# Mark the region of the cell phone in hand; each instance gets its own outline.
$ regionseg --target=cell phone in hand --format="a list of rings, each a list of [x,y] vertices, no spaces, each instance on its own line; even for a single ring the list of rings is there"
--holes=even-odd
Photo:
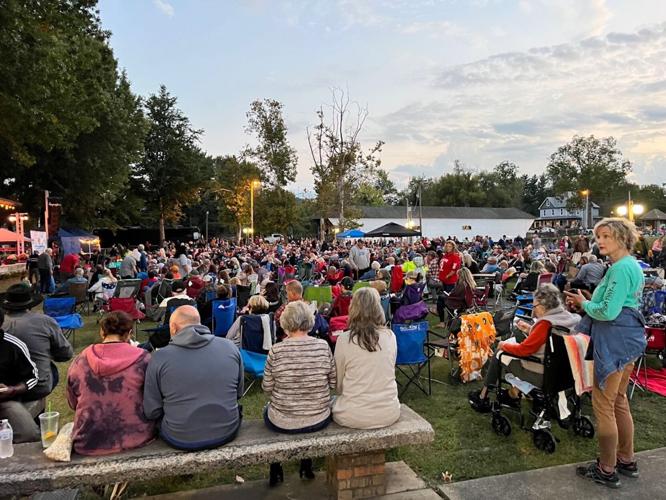
[[[3,385],[1,386],[0,387],[0,393],[8,392],[9,391],[9,387]]]

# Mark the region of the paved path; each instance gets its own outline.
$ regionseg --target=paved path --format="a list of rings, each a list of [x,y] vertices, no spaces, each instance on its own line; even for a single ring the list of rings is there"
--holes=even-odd
[[[637,480],[620,475],[622,487],[616,490],[579,478],[575,474],[575,465],[565,465],[497,476],[493,476],[456,483],[442,485],[438,489],[441,495],[450,500],[473,499],[483,498],[485,500],[497,499],[526,500],[575,500],[579,499],[592,500],[621,499],[655,499],[666,498],[666,447],[653,450],[637,453],[641,477]]]
[[[256,499],[267,500],[328,500],[329,496],[324,472],[318,472],[315,479],[311,481],[300,480],[296,475],[285,476],[285,482],[273,488],[268,488],[268,479],[257,481],[249,481],[243,484],[226,485],[197,490],[177,492],[149,497],[142,497],[142,500],[215,500],[252,500]],[[440,496],[431,489],[427,488],[425,484],[403,461],[386,463],[387,487],[387,494],[376,498],[384,500],[441,500]],[[268,464],[265,471],[268,478]]]

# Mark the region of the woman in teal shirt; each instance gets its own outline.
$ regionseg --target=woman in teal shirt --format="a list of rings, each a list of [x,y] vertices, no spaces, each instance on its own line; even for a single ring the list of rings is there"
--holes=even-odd
[[[578,475],[616,489],[620,484],[618,472],[630,477],[638,478],[638,469],[634,456],[633,444],[634,426],[626,393],[635,360],[643,354],[646,344],[643,318],[639,310],[639,303],[644,283],[643,273],[631,252],[638,237],[634,224],[626,219],[616,218],[605,218],[595,226],[594,232],[601,255],[608,257],[612,264],[588,301],[581,293],[566,292],[567,303],[585,312],[586,316],[579,326],[579,331],[589,331],[593,348],[594,372],[594,384],[592,394],[593,408],[597,424],[597,434],[599,441],[600,456],[597,462],[577,469]]]

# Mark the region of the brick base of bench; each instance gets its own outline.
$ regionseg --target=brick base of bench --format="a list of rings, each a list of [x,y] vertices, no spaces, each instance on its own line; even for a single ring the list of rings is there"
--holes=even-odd
[[[349,500],[367,498],[384,495],[386,491],[385,466],[385,455],[384,451],[375,452],[332,456],[327,458],[327,482],[335,500]]]

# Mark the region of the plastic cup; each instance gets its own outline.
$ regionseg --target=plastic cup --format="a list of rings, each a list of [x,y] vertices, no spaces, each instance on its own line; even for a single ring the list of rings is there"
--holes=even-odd
[[[57,436],[59,428],[59,412],[46,412],[39,415],[40,427],[42,444],[43,448],[48,448],[55,440]]]

